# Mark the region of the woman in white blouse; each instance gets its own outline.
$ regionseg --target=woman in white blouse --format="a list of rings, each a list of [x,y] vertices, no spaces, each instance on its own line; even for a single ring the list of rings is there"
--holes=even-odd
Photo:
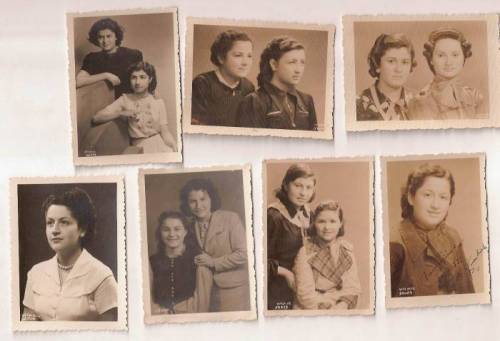
[[[319,204],[313,214],[313,227],[310,232],[311,236],[300,250],[295,261],[294,269],[296,284],[296,300],[294,308],[315,310],[322,309],[355,309],[361,290],[357,270],[356,261],[351,244],[343,238],[345,232],[344,227],[343,211],[339,204],[333,201],[327,201]]]
[[[95,207],[89,195],[82,189],[76,187],[59,195],[50,195],[45,201],[42,208],[45,216],[46,235],[49,245],[56,254],[50,259],[37,264],[29,271],[23,302],[23,308],[22,320],[31,321],[58,320],[63,321],[116,321],[118,312],[117,303],[117,283],[111,270],[105,265],[90,254],[84,247],[94,235],[96,219]]]

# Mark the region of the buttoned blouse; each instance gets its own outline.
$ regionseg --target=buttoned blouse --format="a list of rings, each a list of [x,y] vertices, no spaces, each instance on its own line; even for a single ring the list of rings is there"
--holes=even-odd
[[[400,97],[398,101],[393,101],[378,89],[377,82],[370,87],[364,90],[356,99],[356,117],[358,121],[387,120],[408,120],[409,102],[412,100],[413,96],[411,92],[404,88],[402,89]]]
[[[117,283],[111,270],[84,249],[63,283],[61,285],[58,271],[57,256],[37,264],[28,272],[28,276],[23,303],[24,306],[34,311],[41,320],[78,321],[96,321],[100,315],[113,308],[117,308]]]

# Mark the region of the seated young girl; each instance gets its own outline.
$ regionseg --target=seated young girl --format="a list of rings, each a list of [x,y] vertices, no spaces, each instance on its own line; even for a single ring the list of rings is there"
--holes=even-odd
[[[296,284],[296,296],[295,309],[354,309],[357,304],[358,297],[361,292],[356,263],[352,245],[343,238],[345,231],[342,207],[335,201],[327,201],[319,204],[313,214],[313,221],[309,239],[299,251],[295,261],[294,269]]]
[[[141,147],[144,153],[162,153],[176,151],[175,142],[168,128],[167,118],[164,101],[153,96],[157,83],[156,72],[154,66],[146,62],[141,61],[132,65],[128,70],[128,77],[133,93],[125,93],[112,103],[96,113],[93,119],[93,123],[98,124],[104,123],[120,117],[128,121],[128,130],[131,140],[131,145]]]

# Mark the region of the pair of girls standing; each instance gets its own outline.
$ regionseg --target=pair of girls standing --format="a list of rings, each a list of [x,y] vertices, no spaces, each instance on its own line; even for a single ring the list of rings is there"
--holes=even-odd
[[[369,73],[376,80],[374,84],[363,91],[358,97],[356,103],[357,120],[412,120],[435,119],[464,119],[483,118],[484,110],[481,106],[484,98],[478,90],[462,84],[459,79],[468,58],[472,56],[472,46],[466,39],[462,32],[449,28],[444,28],[433,31],[424,45],[423,54],[434,77],[432,81],[414,96],[405,86],[410,75],[417,65],[415,58],[415,52],[412,42],[403,34],[381,34],[376,40],[368,55]]]
[[[314,198],[316,185],[316,178],[309,166],[302,164],[294,164],[288,169],[276,194],[278,201],[269,206],[267,212],[268,287],[268,310],[303,309],[355,309],[358,297],[361,292],[356,263],[352,245],[344,238],[345,228],[343,210],[337,202],[331,201],[322,202],[312,211],[308,205]]]
[[[313,99],[310,95],[297,90],[305,68],[305,47],[291,37],[281,37],[273,39],[262,52],[260,62],[260,72],[257,79],[259,87],[256,91],[251,81],[246,78],[251,68],[253,60],[253,44],[249,36],[242,32],[228,30],[219,34],[211,46],[211,62],[216,66],[215,70],[201,74],[194,78],[192,84],[192,124],[243,127],[312,130],[317,130],[317,122]]]

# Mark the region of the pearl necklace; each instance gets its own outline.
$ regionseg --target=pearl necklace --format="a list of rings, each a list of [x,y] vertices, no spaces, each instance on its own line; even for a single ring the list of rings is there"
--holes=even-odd
[[[65,266],[59,263],[56,264],[58,264],[58,268],[62,271],[69,271],[73,268],[74,264],[69,265]]]

